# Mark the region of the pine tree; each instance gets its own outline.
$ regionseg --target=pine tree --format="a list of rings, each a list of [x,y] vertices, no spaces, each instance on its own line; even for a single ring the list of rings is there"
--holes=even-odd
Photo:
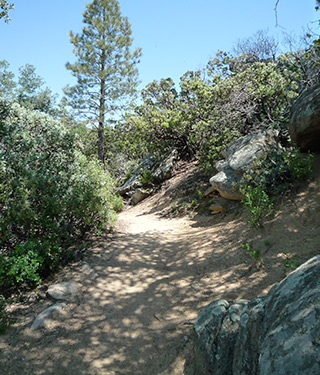
[[[138,72],[136,67],[141,53],[140,48],[131,52],[132,41],[131,34],[131,27],[127,18],[121,16],[119,3],[115,0],[93,0],[87,7],[83,15],[84,26],[80,35],[70,32],[71,42],[74,47],[73,51],[77,59],[74,64],[67,63],[66,67],[77,80],[77,84],[72,87],[67,86],[64,91],[69,99],[68,103],[73,109],[77,109],[79,114],[86,116],[98,130],[98,157],[104,163],[105,159],[104,140],[104,131],[107,123],[112,120],[115,111],[122,107],[123,103],[132,96],[137,86]]]

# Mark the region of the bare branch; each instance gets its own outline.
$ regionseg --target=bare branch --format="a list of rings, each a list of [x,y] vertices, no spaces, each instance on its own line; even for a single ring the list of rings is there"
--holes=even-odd
[[[274,10],[275,14],[276,26],[277,27],[279,26],[278,21],[278,14],[277,9],[278,11],[278,5],[280,0],[277,0],[275,6]]]

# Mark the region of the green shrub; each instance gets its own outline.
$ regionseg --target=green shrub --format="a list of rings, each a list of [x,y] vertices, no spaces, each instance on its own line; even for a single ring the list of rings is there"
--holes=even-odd
[[[286,270],[291,271],[289,272],[293,271],[300,266],[299,260],[298,256],[287,253],[289,252],[284,252],[285,258],[284,260],[283,258],[283,262],[285,269]]]
[[[152,185],[153,183],[153,175],[151,171],[149,170],[145,170],[141,172],[140,180],[141,184],[145,187],[148,187]]]
[[[246,198],[243,202],[244,205],[247,209],[250,215],[249,223],[254,226],[262,227],[265,220],[273,215],[275,211],[273,201],[268,195],[265,191],[263,186],[251,187],[253,186],[247,186],[244,191]]]
[[[312,154],[304,155],[300,153],[298,149],[291,149],[287,150],[281,149],[277,149],[261,156],[244,175],[247,184],[254,187],[263,186],[265,191],[268,195],[274,196],[282,193],[290,189],[294,181],[307,179],[312,173],[314,158]]]
[[[258,261],[261,260],[261,256],[260,251],[258,248],[255,248],[253,249],[251,244],[247,243],[241,245],[243,251],[244,250],[254,261]]]
[[[299,180],[304,180],[308,179],[311,175],[313,170],[314,162],[314,156],[310,152],[306,155],[302,155],[296,148],[292,150],[286,151],[284,153],[284,159],[288,162],[288,166],[291,173],[294,179]]]
[[[58,269],[67,252],[67,251],[55,244],[49,241],[31,238],[25,242],[18,244],[4,256],[2,253],[0,259],[0,289],[6,287],[15,287],[25,283],[29,285],[34,285],[41,280],[41,278]]]
[[[18,286],[23,283],[34,284],[49,273],[57,269],[64,259],[70,255],[63,249],[76,238],[83,235],[91,229],[103,229],[116,218],[115,211],[122,208],[122,199],[112,194],[115,184],[112,178],[103,168],[97,160],[88,160],[79,150],[79,140],[60,123],[47,115],[24,109],[15,104],[11,105],[4,101],[0,101],[0,267],[0,290],[6,290],[8,286]]]

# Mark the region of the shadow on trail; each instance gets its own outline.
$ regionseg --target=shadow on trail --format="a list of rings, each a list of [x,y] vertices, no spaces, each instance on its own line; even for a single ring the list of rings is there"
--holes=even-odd
[[[78,282],[82,284],[82,295],[77,303],[70,303],[66,306],[64,315],[58,317],[59,323],[53,330],[31,332],[28,327],[21,327],[18,338],[12,341],[9,333],[4,337],[8,342],[1,354],[0,372],[7,375],[35,375],[46,374],[91,375],[136,374],[151,375],[184,374],[184,361],[190,351],[192,324],[202,307],[213,300],[221,298],[231,299],[256,297],[266,286],[263,278],[250,285],[247,277],[242,276],[247,269],[246,256],[240,249],[240,244],[228,243],[228,237],[218,243],[215,239],[214,229],[206,230],[182,233],[176,239],[173,233],[153,231],[139,234],[129,234],[119,233],[111,243],[107,244],[100,241],[94,242],[86,260],[98,276],[94,279],[79,277]]]
[[[244,219],[224,218],[213,226],[201,225],[201,217],[196,217],[190,227],[176,233],[172,230],[160,232],[156,230],[138,234],[118,233],[110,243],[100,238],[93,241],[88,251],[86,261],[98,276],[94,278],[87,277],[78,270],[73,276],[81,286],[82,293],[76,301],[67,303],[63,314],[55,319],[57,324],[46,330],[30,331],[31,319],[9,329],[7,334],[0,337],[0,374],[13,375],[189,375],[185,362],[192,352],[192,323],[204,306],[216,299],[236,300],[240,298],[251,299],[264,294],[270,287],[284,276],[285,271],[281,253],[290,251],[291,256],[299,255],[300,263],[319,253],[320,233],[320,178],[318,173],[318,179],[310,183],[308,188],[297,195],[262,229],[251,229]],[[240,247],[247,242],[255,248],[260,248],[265,267],[260,268]],[[42,310],[42,304],[34,305],[33,317]]]

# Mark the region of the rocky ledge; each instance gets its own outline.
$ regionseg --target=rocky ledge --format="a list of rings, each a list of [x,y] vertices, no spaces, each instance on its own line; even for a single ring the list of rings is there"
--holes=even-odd
[[[300,267],[279,283],[274,286],[266,296],[250,301],[242,300],[230,302],[224,300],[214,301],[203,310],[194,324],[196,369],[194,374],[201,375],[213,374],[218,375],[286,375],[290,374],[309,375],[315,375],[320,374],[320,255],[311,259]]]

